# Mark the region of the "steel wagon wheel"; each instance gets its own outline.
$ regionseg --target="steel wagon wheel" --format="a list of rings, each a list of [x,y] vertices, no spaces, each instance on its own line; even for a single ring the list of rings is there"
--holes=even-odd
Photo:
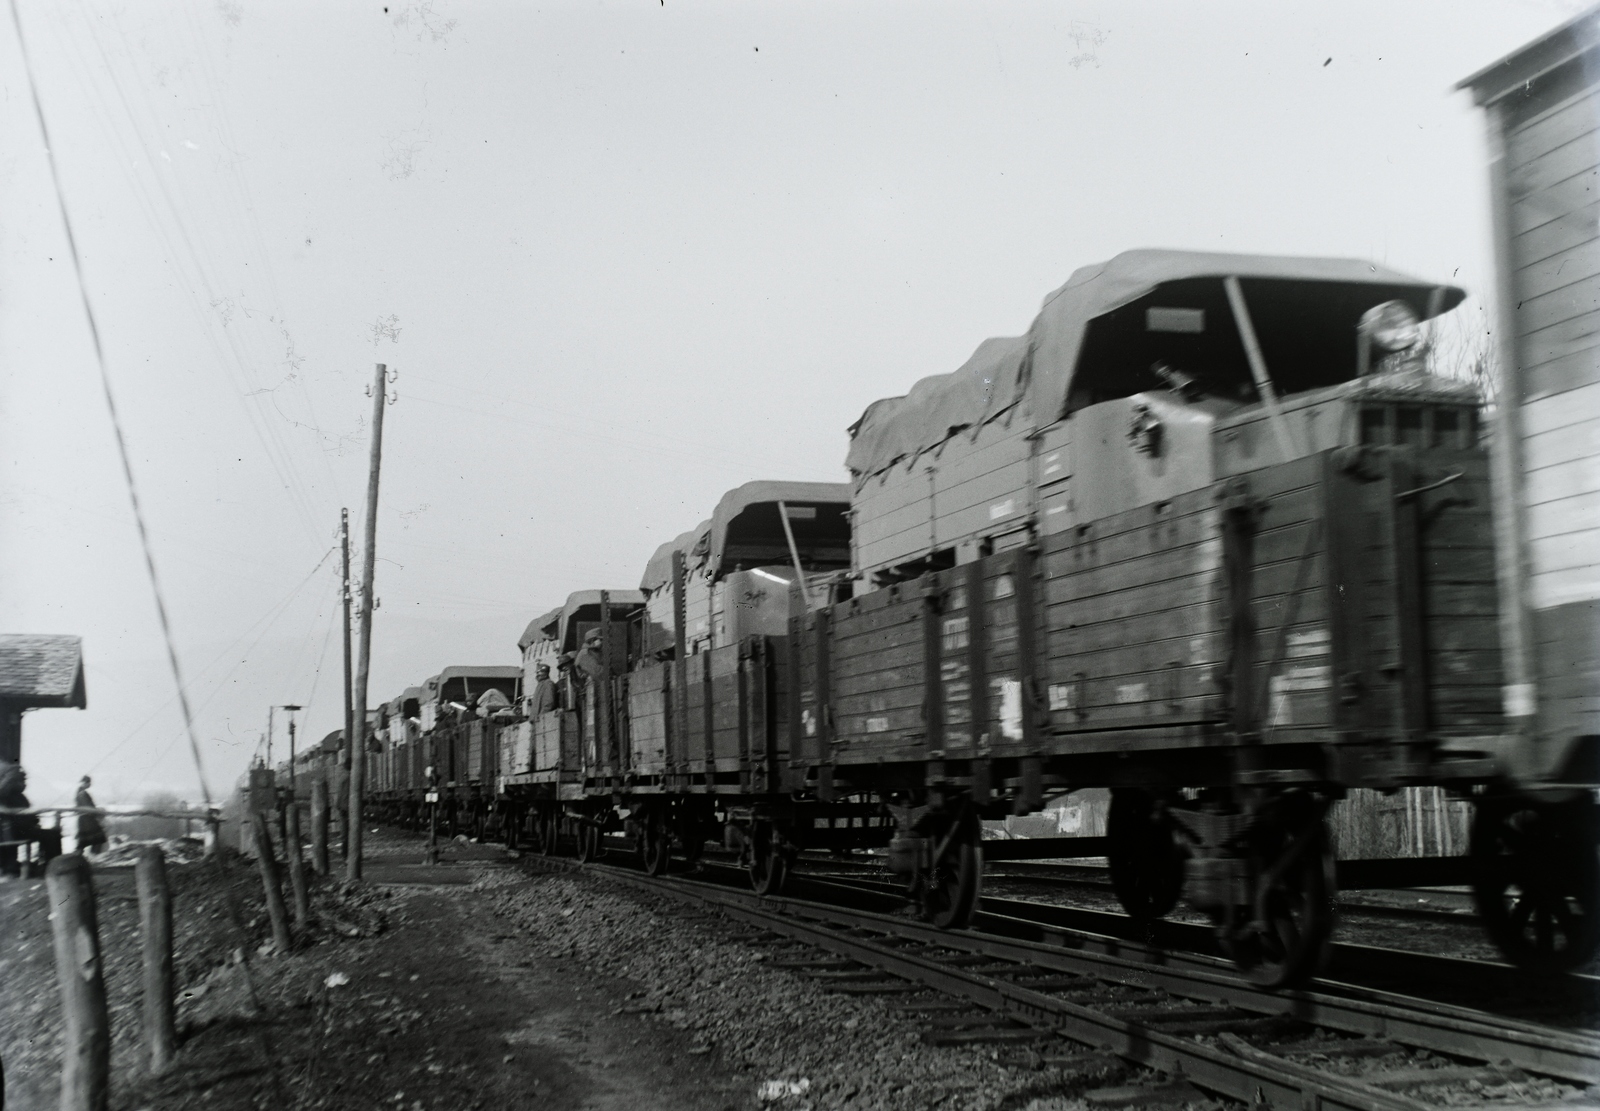
[[[1600,861],[1596,847],[1596,807],[1589,798],[1557,807],[1510,799],[1483,799],[1476,804],[1471,839],[1474,902],[1490,936],[1510,962],[1537,974],[1567,972],[1586,963],[1600,946]]]
[[[759,895],[772,896],[781,893],[787,882],[789,871],[789,860],[782,848],[781,842],[769,823],[763,821],[756,824],[751,836],[750,855],[747,871],[753,888]]]
[[[671,850],[671,832],[663,814],[658,810],[652,810],[645,818],[640,839],[643,862],[647,874],[654,876],[665,875],[669,869]]]

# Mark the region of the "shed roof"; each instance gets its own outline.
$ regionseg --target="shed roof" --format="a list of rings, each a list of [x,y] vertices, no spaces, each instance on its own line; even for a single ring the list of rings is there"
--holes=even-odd
[[[1353,344],[1359,314],[1382,300],[1405,299],[1421,317],[1452,308],[1465,297],[1460,289],[1422,281],[1359,259],[1244,255],[1151,249],[1125,251],[1106,262],[1080,268],[1044,301],[1026,336],[985,341],[959,371],[919,381],[906,396],[874,402],[853,427],[847,466],[859,480],[940,445],[960,430],[990,422],[1020,404],[1042,425],[1066,416],[1092,324],[1126,326],[1111,315],[1159,292],[1179,305],[1196,298],[1220,304],[1222,278],[1239,277],[1248,305],[1271,301],[1275,317],[1287,323],[1278,333],[1315,346],[1316,336]],[[1270,371],[1274,364],[1274,337],[1265,317],[1252,310]],[[1085,368],[1104,374],[1098,363],[1085,363]]]
[[[1498,100],[1507,95],[1526,88],[1529,83],[1578,56],[1600,47],[1600,5],[1588,9],[1542,36],[1474,73],[1457,84],[1457,90],[1470,90],[1476,104],[1482,106]]]
[[[81,637],[67,635],[39,634],[0,634],[0,700],[28,707],[57,707],[86,708],[86,690],[84,681]]]

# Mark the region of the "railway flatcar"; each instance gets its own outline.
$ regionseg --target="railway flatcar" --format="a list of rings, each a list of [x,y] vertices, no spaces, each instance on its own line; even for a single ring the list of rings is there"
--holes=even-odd
[[[460,832],[479,837],[497,825],[496,785],[499,768],[499,726],[516,718],[521,695],[522,667],[513,665],[451,666],[380,707],[372,716],[366,774],[373,808],[387,820],[415,829],[435,822],[449,834]]]
[[[639,631],[606,655],[595,741],[576,747],[560,812],[585,829],[579,851],[594,852],[606,824],[629,823],[652,871],[719,832],[744,853],[757,889],[776,891],[800,847],[880,844],[931,921],[960,927],[975,909],[982,868],[980,821],[1039,809],[1047,798],[1085,787],[1111,788],[1111,876],[1126,909],[1143,919],[1164,916],[1182,896],[1212,916],[1220,943],[1265,984],[1290,984],[1315,970],[1332,930],[1334,869],[1323,822],[1328,807],[1352,787],[1444,786],[1495,814],[1521,782],[1504,721],[1493,519],[1481,398],[1471,383],[1431,373],[1421,323],[1453,308],[1464,294],[1360,261],[1135,251],[1081,271],[1051,296],[1026,336],[985,342],[964,367],[871,406],[851,430],[849,487],[813,519],[838,522],[828,541],[850,547],[804,567],[795,514],[813,503],[751,488],[657,553],[646,573]],[[1594,895],[1579,872],[1557,908],[1577,922],[1556,946],[1511,952],[1531,964],[1569,964],[1593,951]],[[766,575],[784,627],[743,619],[738,597]],[[738,522],[761,519],[763,550],[741,551]]]
[[[1265,985],[1291,985],[1315,972],[1333,930],[1335,872],[1325,818],[1351,788],[1440,787],[1474,804],[1473,865],[1490,929],[1510,958],[1539,971],[1574,967],[1600,942],[1594,833],[1597,737],[1566,726],[1536,739],[1510,722],[1497,536],[1483,400],[1472,382],[1434,373],[1423,323],[1457,306],[1464,293],[1359,261],[1136,250],[1079,271],[1047,300],[1026,336],[985,342],[964,366],[869,407],[850,431],[849,484],[752,483],[726,494],[710,519],[656,550],[637,591],[582,591],[528,628],[523,662],[554,661],[562,696],[547,713],[501,709],[495,791],[507,839],[597,855],[606,829],[630,831],[652,873],[718,839],[738,851],[758,891],[777,892],[801,849],[880,847],[927,919],[953,929],[971,920],[982,884],[982,820],[1029,813],[1076,789],[1110,789],[1107,842],[1114,889],[1136,919],[1161,918],[1182,898],[1211,917],[1219,944]]]

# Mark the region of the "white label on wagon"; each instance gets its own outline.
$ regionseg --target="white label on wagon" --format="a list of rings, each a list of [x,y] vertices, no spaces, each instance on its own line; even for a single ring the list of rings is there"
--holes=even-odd
[[[998,520],[1013,515],[1015,511],[1015,498],[1008,498],[1002,502],[994,503],[989,506],[989,515],[991,520]]]
[[[1117,685],[1116,691],[1116,699],[1119,704],[1129,704],[1148,701],[1148,684],[1144,682]]]

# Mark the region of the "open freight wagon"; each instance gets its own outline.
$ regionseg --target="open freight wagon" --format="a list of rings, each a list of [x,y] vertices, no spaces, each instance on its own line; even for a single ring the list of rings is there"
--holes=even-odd
[[[1510,956],[1534,968],[1570,967],[1592,955],[1597,937],[1592,792],[1540,811],[1546,850],[1536,865],[1494,834],[1535,788],[1505,727],[1494,518],[1479,395],[1471,383],[1434,373],[1420,323],[1457,305],[1463,294],[1357,261],[1134,251],[1079,272],[1047,301],[1026,337],[986,342],[964,368],[870,407],[851,432],[847,568],[806,562],[788,497],[765,498],[767,540],[784,535],[793,566],[784,574],[780,549],[750,563],[787,602],[741,601],[732,577],[759,578],[710,527],[691,531],[656,554],[637,610],[603,615],[593,647],[563,631],[567,650],[596,654],[560,719],[576,740],[548,748],[557,788],[530,802],[520,826],[552,847],[565,830],[591,855],[608,825],[630,828],[654,872],[715,836],[741,851],[759,890],[776,890],[800,848],[889,845],[889,861],[932,922],[959,927],[975,910],[982,868],[981,820],[1039,809],[1050,797],[1088,786],[1113,790],[1107,832],[1113,883],[1130,914],[1159,918],[1182,896],[1212,917],[1221,944],[1266,984],[1288,984],[1314,972],[1331,932],[1334,870],[1323,817],[1347,789],[1435,785],[1475,801],[1485,833],[1474,835],[1480,903],[1513,907],[1488,924]],[[722,626],[695,641],[695,592],[713,616],[720,583]],[[1582,743],[1574,742],[1545,778],[1581,776]],[[779,625],[731,621],[747,609]]]

